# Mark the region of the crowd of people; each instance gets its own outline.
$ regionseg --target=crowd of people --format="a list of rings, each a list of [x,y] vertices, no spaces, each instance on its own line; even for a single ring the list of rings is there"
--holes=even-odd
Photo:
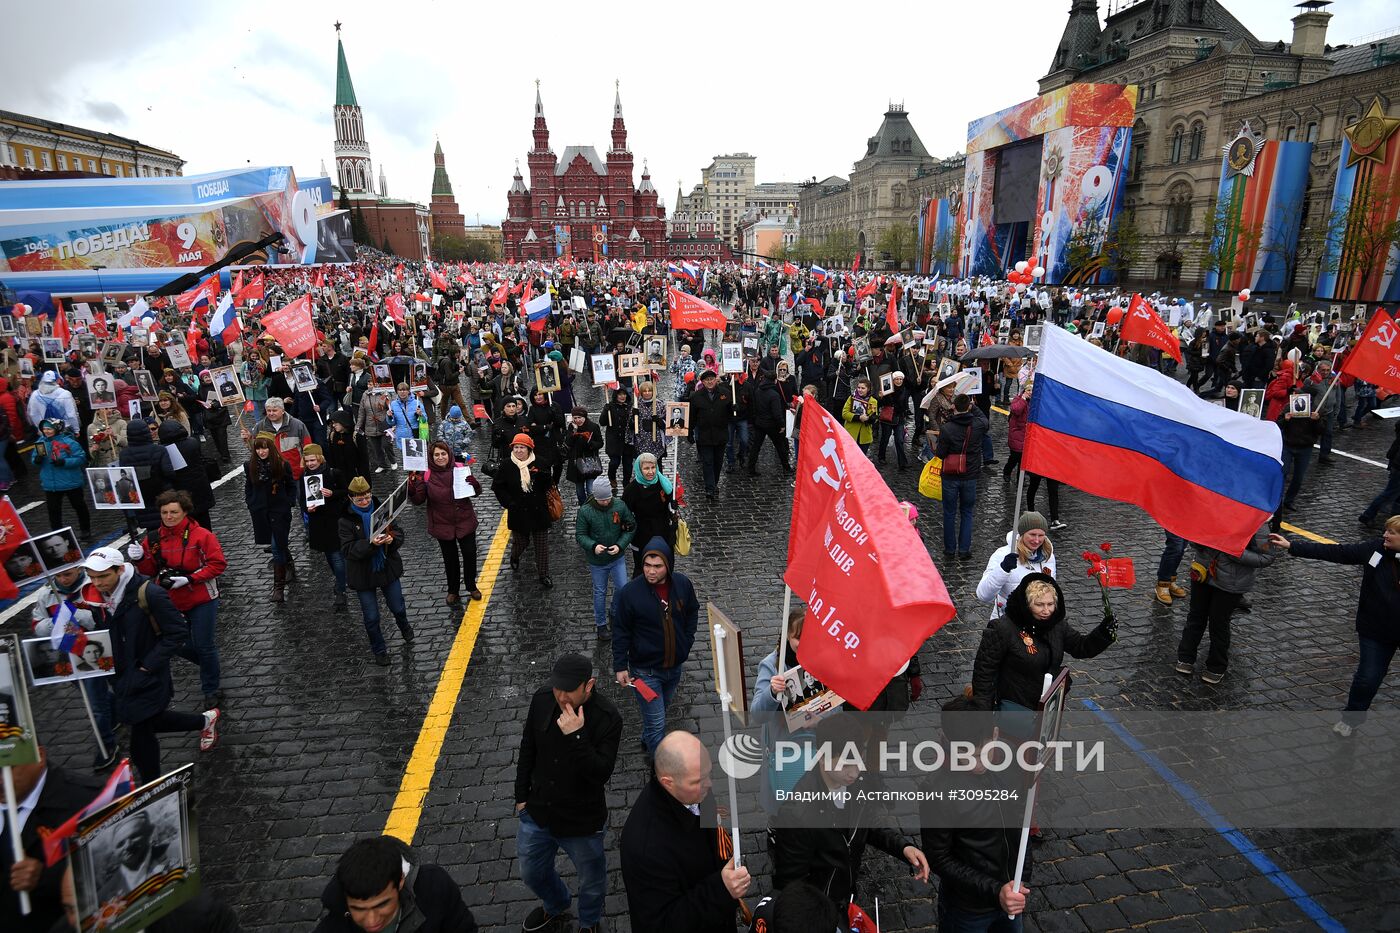
[[[353,265],[255,271],[263,298],[243,301],[243,335],[228,344],[166,308],[154,308],[150,342],[107,356],[74,348],[61,363],[44,357],[38,331],[5,352],[0,372],[0,485],[36,467],[53,529],[70,509],[84,541],[93,540],[85,474],[89,467],[133,467],[141,505],[124,511],[130,542],[90,549],[81,563],[45,579],[34,597],[33,634],[49,636],[55,626],[112,631],[114,677],[82,680],[100,743],[91,770],[105,773],[119,760],[119,725],[140,780],[161,776],[160,733],[195,732],[202,752],[218,746],[224,702],[218,641],[219,578],[232,564],[256,565],[275,604],[316,570],[295,561],[303,549],[323,553],[334,613],[347,613],[353,589],[374,663],[392,664],[380,619],[386,605],[404,642],[415,640],[404,589],[406,535],[401,511],[420,507],[441,556],[449,606],[481,600],[478,499],[490,488],[510,535],[506,564],[524,592],[552,589],[557,573],[589,573],[596,642],[611,649],[610,671],[577,653],[555,658],[549,682],[533,694],[522,734],[514,792],[521,877],[540,902],[521,929],[565,931],[574,898],[554,867],[560,848],[576,866],[579,929],[599,930],[607,887],[607,790],[626,726],[618,707],[596,688],[600,677],[635,695],[650,774],[617,843],[633,929],[731,930],[741,914],[761,930],[835,930],[858,895],[864,850],[874,846],[939,886],[940,929],[1019,931],[1031,888],[1011,885],[1021,817],[1009,814],[995,831],[926,827],[907,837],[879,809],[844,814],[831,831],[773,829],[774,895],[748,910],[757,884],[717,833],[709,753],[695,735],[667,728],[667,714],[693,654],[702,597],[685,569],[690,530],[677,461],[695,456],[708,500],[760,473],[766,440],[779,476],[794,473],[804,405],[822,405],[880,465],[894,448],[896,492],[913,497],[912,463],[939,467],[944,562],[972,559],[979,488],[995,477],[1017,482],[1016,527],[990,553],[975,592],[991,614],[962,694],[943,703],[945,736],[983,745],[997,732],[1020,734],[1065,655],[1091,660],[1118,639],[1112,612],[1070,607],[1058,581],[1054,536],[1068,528],[1057,480],[1020,471],[1037,369],[1031,328],[1060,326],[1105,349],[1182,380],[1203,398],[1280,424],[1286,484],[1278,512],[1240,555],[1195,546],[1188,589],[1177,582],[1188,542],[1167,532],[1152,597],[1164,605],[1188,600],[1174,669],[1194,675],[1202,640],[1210,639],[1201,679],[1217,685],[1228,673],[1231,618],[1280,554],[1364,566],[1356,619],[1361,658],[1337,732],[1346,737],[1361,725],[1400,642],[1400,516],[1400,420],[1388,454],[1389,479],[1358,516],[1370,535],[1352,545],[1320,545],[1283,536],[1283,516],[1309,494],[1314,445],[1327,465],[1338,432],[1376,429],[1377,388],[1334,373],[1360,331],[1350,321],[1246,314],[1153,295],[1149,300],[1179,333],[1184,365],[1159,349],[1123,341],[1114,314],[1127,296],[995,281],[786,270],[715,263],[695,282],[675,280],[661,263],[428,266],[365,250]],[[363,839],[346,850],[323,896],[322,930],[475,930],[475,923],[450,875],[395,839]],[[256,552],[228,553],[214,530],[215,481],[234,456],[227,434],[236,421],[246,452],[240,477]],[[262,313],[309,294],[318,338],[310,356],[314,386],[299,384],[276,337],[257,326]],[[788,701],[782,667],[795,665],[805,612],[789,617],[789,645],[759,665],[751,708],[778,710]],[[35,865],[32,854],[12,865],[11,888],[33,892],[47,922],[57,921],[72,880]],[[673,329],[667,293],[674,287],[712,299],[731,319],[724,331]],[[871,708],[905,710],[925,689],[916,653]],[[616,377],[588,392],[594,357],[638,353],[651,336],[643,376]],[[196,668],[203,709],[174,710],[176,657]],[[856,716],[824,718],[816,737],[865,744],[872,736]],[[67,779],[21,783],[21,811],[36,815]],[[813,789],[849,787],[867,777],[833,766],[803,776]],[[232,366],[244,402],[226,405],[214,375]],[[523,313],[530,295],[551,294],[552,311],[541,323]],[[382,306],[392,292],[413,302],[413,315],[398,323]],[[993,407],[1007,416],[1003,451],[991,430]],[[48,929],[3,912],[5,930]],[[674,421],[666,403],[686,402],[689,420]],[[1047,486],[1048,517],[1035,507],[1040,485]],[[104,374],[101,400],[88,390],[93,374]],[[528,553],[535,583],[522,582]]]

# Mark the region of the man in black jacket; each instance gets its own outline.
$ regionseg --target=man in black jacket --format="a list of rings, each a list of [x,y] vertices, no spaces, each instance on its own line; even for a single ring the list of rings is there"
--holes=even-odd
[[[113,680],[115,717],[130,725],[129,756],[143,784],[162,776],[158,732],[200,731],[200,751],[211,751],[218,743],[219,709],[213,708],[201,714],[176,712],[168,709],[174,692],[169,663],[189,639],[189,626],[162,587],[137,572],[115,548],[103,547],[92,550],[82,566],[105,601],[106,625],[111,631],[115,669]]]
[[[691,425],[703,473],[707,498],[714,498],[717,494],[719,478],[722,472],[730,422],[733,416],[733,392],[719,384],[717,373],[712,369],[705,369],[701,375],[701,386],[690,395]]]
[[[604,836],[607,820],[605,789],[615,766],[622,728],[621,715],[611,700],[595,691],[596,682],[591,661],[578,654],[565,654],[554,663],[550,684],[537,690],[532,699],[520,747],[515,784],[516,813],[518,817],[517,850],[523,883],[544,902],[525,919],[523,931],[545,930],[563,923],[571,900],[570,892],[555,870],[555,854],[561,847],[574,863],[579,876],[579,933],[596,933],[601,922],[607,886]]]
[[[1020,891],[1013,890],[1024,804],[1017,800],[999,800],[1000,794],[990,794],[986,799],[959,803],[942,801],[922,807],[922,844],[939,882],[939,930],[980,930],[992,933],[1020,933],[1028,888],[1024,883],[1030,873],[1030,852],[1028,848]],[[966,742],[980,749],[998,737],[992,712],[977,710],[971,700],[957,696],[943,705],[942,731],[949,742]],[[958,775],[970,782],[965,789],[973,790],[983,785],[990,790],[1004,790],[1009,773],[992,774],[983,769]],[[950,820],[946,807],[956,807],[959,812]],[[938,828],[951,822],[958,828]]]
[[[624,826],[620,847],[621,865],[633,930],[672,933],[734,933],[736,903],[749,890],[751,879],[747,867],[737,867],[719,853],[723,827],[718,829],[711,789],[711,757],[701,742],[690,733],[671,731],[656,749],[654,774],[640,793]]]
[[[0,928],[9,933],[44,933],[63,915],[60,886],[65,864],[46,867],[39,828],[55,829],[94,800],[101,791],[103,782],[48,764],[45,750],[41,746],[39,762],[13,767],[23,858],[13,861],[8,829],[0,812],[0,842],[4,843],[0,861],[5,870],[5,890],[0,893]],[[26,916],[19,915],[19,891],[28,892],[32,911]]]
[[[420,864],[416,853],[405,843],[393,837],[383,836],[359,840],[343,854],[321,897],[324,913],[313,933],[379,933],[388,929],[396,933],[475,933],[478,926],[463,900],[458,886],[445,869],[433,864]]]
[[[754,435],[750,444],[747,462],[748,475],[758,475],[757,464],[764,439],[771,440],[781,466],[786,475],[793,472],[789,456],[788,441],[785,434],[786,420],[785,410],[780,393],[776,385],[773,372],[761,369],[757,389],[754,396],[751,412],[754,426]]]
[[[843,910],[855,899],[864,850],[869,844],[912,866],[915,880],[928,881],[930,866],[922,851],[907,841],[878,802],[862,797],[880,791],[878,779],[863,775],[868,733],[855,716],[828,716],[817,725],[815,748],[822,751],[815,766],[799,781],[793,791],[796,798],[782,805],[773,831],[774,886],[779,890],[796,881],[807,881],[825,893],[837,908]]]

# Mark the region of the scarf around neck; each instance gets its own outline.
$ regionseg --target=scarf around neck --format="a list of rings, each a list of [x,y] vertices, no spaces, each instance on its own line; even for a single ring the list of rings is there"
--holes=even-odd
[[[633,477],[637,482],[644,486],[651,486],[659,483],[664,494],[668,496],[673,493],[673,486],[670,480],[664,473],[659,462],[655,474],[651,480],[646,479],[642,471],[642,465],[639,458],[634,464]]]
[[[513,451],[510,456],[511,463],[514,463],[519,471],[520,477],[521,488],[523,492],[530,492],[532,489],[532,483],[529,471],[529,466],[535,462],[535,456],[533,451],[528,454],[524,460],[517,459]]]

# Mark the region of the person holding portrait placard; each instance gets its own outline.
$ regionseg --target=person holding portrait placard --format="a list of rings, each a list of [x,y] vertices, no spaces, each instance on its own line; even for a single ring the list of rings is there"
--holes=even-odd
[[[348,485],[349,506],[339,519],[338,531],[346,566],[346,584],[357,592],[370,645],[376,664],[387,667],[390,662],[380,626],[379,595],[381,591],[405,643],[411,643],[415,637],[408,620],[402,588],[403,562],[399,552],[404,539],[404,531],[395,521],[382,528],[374,528],[374,516],[379,504],[365,478],[356,476]]]
[[[71,567],[51,576],[36,592],[31,614],[32,635],[41,638],[51,638],[58,615],[65,603],[73,607],[65,624],[72,631],[90,632],[98,628],[101,601],[82,567]],[[104,772],[118,761],[118,739],[114,724],[113,699],[110,677],[93,677],[80,680],[79,684],[87,697],[105,754],[100,749],[94,756],[92,766],[94,772]]]
[[[270,545],[273,574],[272,602],[283,602],[285,583],[296,574],[289,542],[291,509],[296,500],[297,479],[289,466],[276,450],[277,439],[275,435],[263,432],[253,439],[249,459],[244,465],[245,500],[252,522],[255,544]]]
[[[454,449],[446,441],[438,440],[429,447],[427,475],[417,472],[410,473],[407,482],[409,499],[416,505],[426,505],[427,530],[441,550],[448,589],[447,605],[459,605],[464,591],[472,601],[484,598],[477,584],[477,561],[476,538],[478,523],[472,496],[458,497],[456,470],[470,470],[456,464]],[[476,496],[483,490],[480,481],[469,472],[465,480]]]

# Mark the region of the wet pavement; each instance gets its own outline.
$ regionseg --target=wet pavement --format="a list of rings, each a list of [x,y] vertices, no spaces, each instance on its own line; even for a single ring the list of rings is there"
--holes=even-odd
[[[231,563],[222,579],[219,627],[227,715],[220,748],[200,756],[195,735],[162,736],[164,767],[195,761],[200,851],[208,884],[240,912],[246,930],[310,930],[319,912],[319,894],[339,855],[355,837],[384,831],[464,614],[447,605],[439,553],[418,510],[405,511],[405,594],[418,639],[407,646],[389,624],[390,667],[373,664],[358,611],[332,612],[329,570],[292,531],[300,576],[282,606],[270,602],[271,576],[243,505],[240,476],[221,486],[213,523]],[[414,844],[423,859],[443,864],[460,884],[483,930],[516,930],[535,902],[522,883],[514,855],[513,779],[528,696],[544,681],[553,658],[568,650],[593,655],[626,720],[621,755],[610,789],[608,930],[630,930],[617,858],[618,832],[645,777],[636,704],[607,678],[612,653],[593,638],[589,577],[573,540],[573,490],[565,489],[566,517],[551,532],[553,590],[542,591],[531,572],[501,568],[479,627],[462,633],[456,658],[469,661],[446,728],[439,755],[430,742],[420,750],[414,774],[432,778],[418,816]],[[1125,830],[1089,833],[1050,832],[1038,849],[1028,930],[1283,930],[1316,928],[1325,916],[1352,930],[1400,929],[1400,835],[1392,831],[1248,831],[1249,856],[1222,834],[1208,831]],[[1078,552],[1112,540],[1115,555],[1136,558],[1139,584],[1114,596],[1121,627],[1118,643],[1094,661],[1074,662],[1076,699],[1092,699],[1106,709],[1340,709],[1356,664],[1352,619],[1360,573],[1349,568],[1284,560],[1261,574],[1252,614],[1235,617],[1230,675],[1216,687],[1171,670],[1185,604],[1164,608],[1150,598],[1163,535],[1140,511],[1064,489],[1060,516],[1070,527],[1055,536],[1068,604],[1093,612],[1099,596],[1079,569]],[[749,675],[777,640],[791,487],[765,451],[761,477],[726,475],[718,502],[706,503],[692,447],[680,445],[694,549],[678,566],[745,631]],[[973,595],[987,556],[1006,536],[1015,489],[994,469],[982,474],[973,561],[941,565],[941,507],[917,496],[918,462],[904,472],[882,468],[896,494],[920,503],[920,528],[961,611],[921,652],[926,691],[918,707],[930,710],[966,685],[987,609]],[[1337,541],[1362,537],[1353,517],[1384,483],[1384,469],[1340,456],[1331,466],[1314,466],[1289,523]],[[869,858],[861,901],[880,899],[882,930],[934,930],[934,889],[911,880],[891,859]],[[75,688],[53,685],[35,691],[41,736],[55,762],[85,770],[95,747]],[[699,640],[668,723],[684,728],[716,708],[708,642]],[[1338,435],[1339,449],[1382,462],[1394,429],[1376,422]],[[478,553],[484,567],[501,514],[487,488],[479,509]],[[758,895],[771,888],[770,861],[758,833],[744,834]],[[195,709],[200,699],[196,668],[176,659],[176,708]],[[1393,676],[1376,699],[1376,708],[1396,708],[1400,682]],[[33,474],[11,492],[18,505],[34,500]],[[32,531],[48,528],[43,505],[24,513]],[[99,514],[95,527],[112,535],[120,530],[111,512]],[[1004,457],[1004,418],[993,416],[1000,457]],[[1273,866],[1297,887],[1290,892],[1266,874]],[[598,393],[584,388],[581,401],[597,411]],[[380,495],[392,488],[387,474],[374,482]]]

